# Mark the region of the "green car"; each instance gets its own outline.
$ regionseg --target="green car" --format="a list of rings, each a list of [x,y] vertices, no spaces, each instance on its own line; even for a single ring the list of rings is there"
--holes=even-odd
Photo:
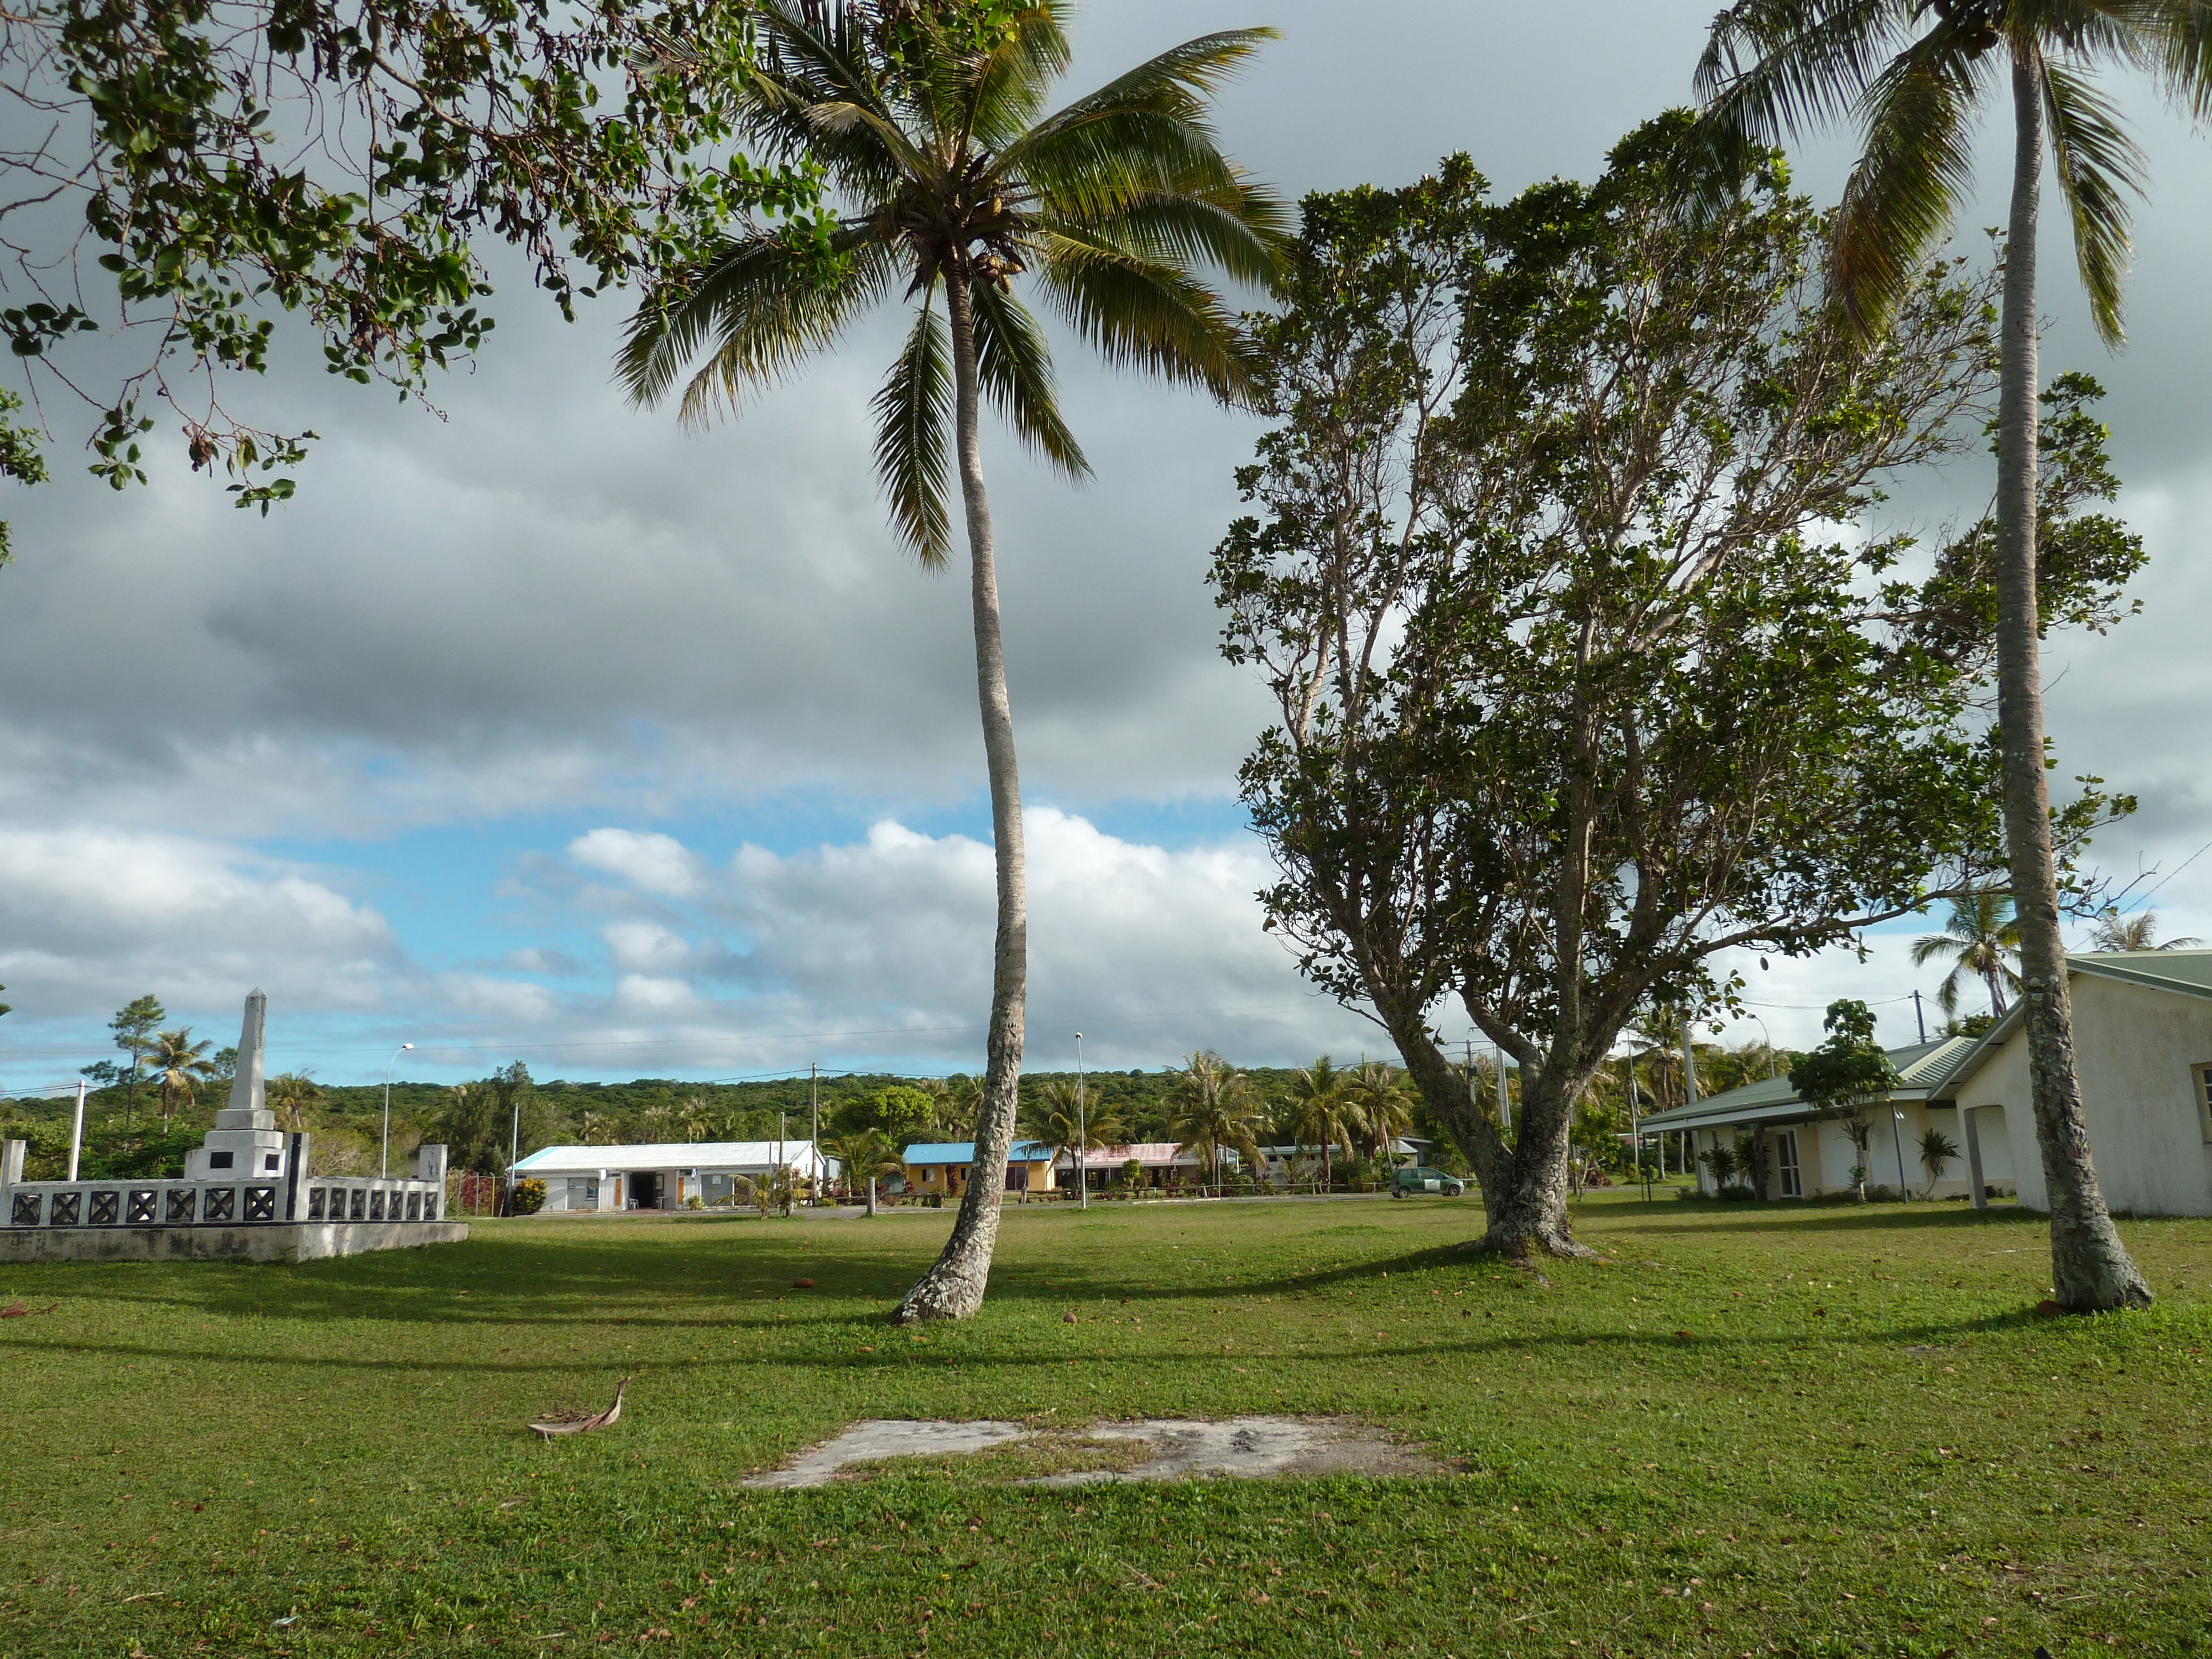
[[[1426,1193],[1456,1197],[1463,1194],[1465,1188],[1462,1179],[1435,1169],[1420,1166],[1396,1169],[1392,1177],[1391,1192],[1393,1198]]]

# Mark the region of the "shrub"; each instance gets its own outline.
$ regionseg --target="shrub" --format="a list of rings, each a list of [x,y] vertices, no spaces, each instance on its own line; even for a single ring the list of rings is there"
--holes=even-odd
[[[526,1215],[537,1213],[544,1207],[547,1195],[547,1186],[544,1180],[530,1176],[516,1182],[512,1190],[509,1206],[510,1214]]]

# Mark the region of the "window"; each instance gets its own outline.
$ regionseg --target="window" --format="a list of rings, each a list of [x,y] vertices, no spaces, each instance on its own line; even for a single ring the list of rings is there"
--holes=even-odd
[[[210,1169],[228,1170],[234,1167],[234,1153],[228,1151],[210,1152],[208,1162]]]
[[[2200,1120],[2200,1127],[2203,1139],[2212,1144],[2212,1064],[2203,1064],[2195,1067],[2197,1103]]]
[[[1796,1133],[1793,1129],[1778,1132],[1775,1138],[1776,1165],[1780,1196],[1794,1198],[1804,1196]]]

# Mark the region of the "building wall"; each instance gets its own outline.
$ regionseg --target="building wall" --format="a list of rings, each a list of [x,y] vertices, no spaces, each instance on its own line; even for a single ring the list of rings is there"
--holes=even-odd
[[[1867,1158],[1869,1187],[1898,1188],[1900,1149],[1905,1183],[1915,1198],[1930,1191],[1920,1158],[1919,1142],[1931,1121],[1960,1147],[1960,1154],[1931,1189],[1935,1199],[1965,1196],[1971,1191],[1962,1133],[1954,1109],[1908,1101],[1870,1106],[1865,1115],[1874,1129]],[[1860,1157],[1840,1121],[1829,1119],[1765,1127],[1769,1164],[1768,1192],[1777,1200],[1782,1198],[1777,1144],[1781,1133],[1795,1131],[1803,1198],[1850,1194],[1854,1185],[1850,1173]],[[1992,1124],[1988,1117],[1982,1121],[1984,1183],[2005,1187],[2011,1180],[2009,1152],[1991,1150]],[[1700,1153],[1720,1143],[1735,1144],[1737,1127],[1697,1130],[1694,1148]],[[1702,1163],[1696,1168],[1699,1191],[1711,1194],[1716,1186]],[[1893,1110],[1904,1113],[1902,1122],[1893,1120]]]
[[[2142,1214],[2212,1216],[2212,1158],[2193,1068],[2212,1062],[2212,1000],[2077,973],[2071,978],[2076,1051],[2093,1158],[2108,1206]],[[2033,1119],[2024,1032],[2015,1031],[1958,1091],[1961,1107],[2000,1107],[2021,1203],[2039,1211],[2049,1207]],[[1984,1114],[1983,1142],[1986,1158],[1993,1137],[1986,1132],[1995,1114]]]

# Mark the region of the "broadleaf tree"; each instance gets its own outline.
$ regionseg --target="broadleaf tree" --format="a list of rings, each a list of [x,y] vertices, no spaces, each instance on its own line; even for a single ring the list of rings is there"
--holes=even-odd
[[[702,416],[793,371],[864,312],[896,292],[913,305],[913,328],[874,401],[877,465],[897,534],[931,571],[948,564],[953,540],[947,473],[957,478],[969,557],[972,623],[997,872],[993,988],[973,1169],[954,1227],[937,1262],[893,1311],[896,1321],[966,1317],[981,1304],[1018,1110],[1026,986],[1027,906],[1020,787],[1004,653],[994,536],[979,449],[983,405],[997,410],[1026,447],[1072,478],[1088,465],[1058,406],[1047,337],[1015,290],[1018,280],[1109,362],[1237,402],[1250,391],[1249,345],[1237,316],[1209,279],[1264,287],[1273,280],[1285,217],[1274,200],[1223,155],[1210,119],[1212,94],[1271,32],[1223,31],[1176,46],[1048,115],[1045,99],[1068,62],[1066,0],[887,0],[878,5],[763,0],[754,63],[739,84],[737,132],[772,163],[821,169],[838,216],[828,240],[839,267],[829,280],[785,233],[756,227],[732,234],[710,258],[650,290],[620,365],[625,382],[641,402],[662,398],[703,354],[682,396],[686,415]]]
[[[818,244],[818,181],[803,168],[757,167],[729,144],[728,91],[751,47],[750,7],[740,0],[31,0],[0,13],[0,98],[14,139],[0,145],[0,327],[41,424],[74,398],[91,412],[92,470],[118,487],[144,480],[145,438],[165,405],[193,468],[228,471],[236,503],[262,509],[288,496],[313,432],[270,430],[226,389],[273,362],[287,315],[303,321],[330,374],[424,398],[434,370],[477,350],[491,326],[486,244],[513,244],[565,311],[579,297],[696,258],[737,212],[781,214],[794,245]],[[40,426],[15,424],[16,392],[0,392],[0,476],[38,481]],[[658,47],[678,33],[688,43],[681,64]]]
[[[1925,273],[1869,349],[1838,317],[1823,276],[1821,220],[1772,160],[1754,191],[1704,217],[1682,214],[1673,171],[1689,117],[1676,112],[1630,135],[1595,185],[1553,181],[1498,205],[1463,156],[1415,185],[1309,198],[1280,319],[1261,329],[1263,410],[1274,422],[1239,482],[1259,512],[1233,526],[1212,569],[1229,657],[1264,677],[1279,716],[1243,766],[1243,792],[1280,874],[1264,900],[1309,976],[1382,1024],[1484,1190],[1490,1245],[1507,1252],[1576,1252],[1565,1206],[1574,1106],[1632,1019],[1728,992],[1711,960],[1729,949],[1803,956],[1920,908],[1986,856],[1995,834],[1994,760],[1977,714],[1985,656],[1951,588],[1896,574],[1911,544],[1874,521],[1886,482],[1972,442],[1990,391],[1991,284],[1954,266]],[[1439,1040],[1448,1001],[1518,1065],[1522,1097],[1510,1141]],[[2106,618],[2118,598],[2101,590],[2075,605]]]
[[[1920,279],[1920,267],[1972,191],[1973,128],[1984,107],[2009,94],[2013,156],[2004,251],[1995,538],[2005,865],[2018,915],[2032,1107],[2051,1209],[2055,1299],[2074,1311],[2148,1304],[2150,1288],[2115,1231],[2092,1164],[2075,1053],[2063,931],[2060,855],[2051,831],[2039,658],[2038,233],[2046,158],[2054,167],[2093,323],[2109,345],[2120,342],[2124,279],[2130,247],[2130,198],[2143,191],[2144,162],[2102,80],[2115,72],[2144,72],[2166,100],[2200,122],[2212,114],[2212,7],[2203,0],[1739,0],[1715,19],[1697,75],[1706,114],[1687,150],[1724,177],[1786,137],[1849,121],[1861,129],[1861,156],[1848,179],[1831,241],[1838,305],[1858,330],[1873,335]]]

